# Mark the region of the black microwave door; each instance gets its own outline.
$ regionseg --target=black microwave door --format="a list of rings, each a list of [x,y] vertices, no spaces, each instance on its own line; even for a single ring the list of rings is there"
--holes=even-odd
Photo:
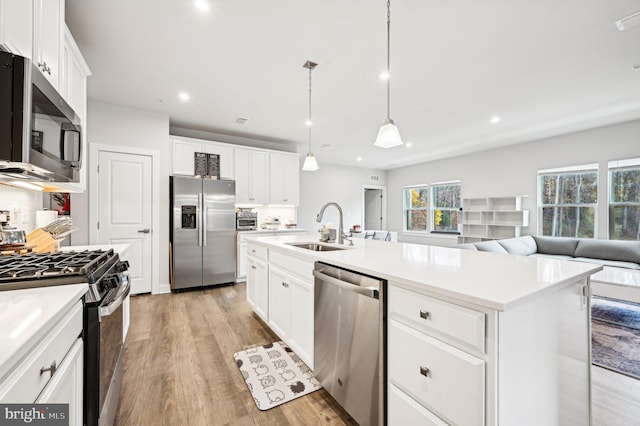
[[[24,58],[5,52],[0,52],[0,160],[11,161],[22,161],[22,145],[21,140],[23,136],[24,100],[24,73],[25,65]]]

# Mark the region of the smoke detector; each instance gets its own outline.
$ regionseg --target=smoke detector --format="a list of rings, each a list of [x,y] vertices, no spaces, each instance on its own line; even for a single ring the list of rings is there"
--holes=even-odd
[[[243,125],[247,123],[250,120],[247,118],[242,117],[238,117],[235,119],[235,123],[239,125]]]

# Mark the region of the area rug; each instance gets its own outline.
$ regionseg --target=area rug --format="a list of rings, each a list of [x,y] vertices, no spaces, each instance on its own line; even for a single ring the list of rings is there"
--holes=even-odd
[[[615,371],[635,378],[640,379],[640,305],[593,297],[592,302],[592,364]]]
[[[273,343],[244,350],[234,354],[234,358],[258,408],[263,411],[274,407],[315,391],[322,387],[313,375],[311,369],[284,343],[279,341]]]

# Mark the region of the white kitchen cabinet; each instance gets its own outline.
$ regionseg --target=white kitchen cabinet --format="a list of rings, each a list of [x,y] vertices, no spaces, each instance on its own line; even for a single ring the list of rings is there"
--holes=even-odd
[[[204,140],[182,137],[172,136],[172,148],[173,154],[172,175],[194,176],[194,153],[199,152],[217,154],[220,156],[220,175],[221,179],[235,179],[234,148],[228,145]]]
[[[314,265],[313,261],[291,256],[276,250],[269,250],[269,319],[268,324],[293,350],[309,367],[313,369],[314,355],[314,283],[312,274]]]
[[[33,46],[33,2],[29,0],[0,0],[0,46],[5,50],[21,56],[31,58]]]
[[[235,149],[235,156],[236,186],[236,203],[241,204],[269,204],[269,153],[265,151],[246,149]]]
[[[242,282],[247,276],[248,262],[247,257],[249,253],[249,247],[247,238],[251,236],[258,236],[256,233],[246,234],[248,233],[238,232],[237,241],[237,259],[236,282]],[[259,236],[270,236],[277,235],[274,233],[260,233]],[[255,256],[257,248],[252,246],[253,255]],[[266,252],[263,258],[263,260],[266,260]]]
[[[69,418],[67,424],[70,426],[83,426],[83,376],[84,372],[83,365],[83,342],[81,338],[78,338],[63,360],[50,381],[35,402],[39,404],[54,403],[60,403],[69,404]]]
[[[63,44],[64,36],[65,14],[65,4],[64,0],[34,0],[33,23],[33,62],[42,73],[49,80],[56,90],[60,89],[61,51]]]
[[[246,257],[247,261],[247,300],[253,307],[255,312],[263,321],[268,322],[269,302],[269,282],[267,256],[267,249],[247,243],[247,249],[250,254]]]
[[[80,118],[84,128],[86,124],[86,99],[87,95],[86,82],[87,78],[91,73],[71,33],[66,25],[64,25],[64,39],[62,55],[62,67],[60,92],[67,102]]]
[[[291,154],[269,153],[270,163],[270,204],[299,205],[299,193],[300,165],[299,156],[296,154]]]
[[[492,425],[590,424],[590,399],[589,392],[590,374],[589,297],[589,282],[585,279],[544,294],[506,311],[496,311],[455,300],[447,300],[405,288],[395,283],[389,283],[388,300],[388,415],[390,426],[409,424],[437,424]]]

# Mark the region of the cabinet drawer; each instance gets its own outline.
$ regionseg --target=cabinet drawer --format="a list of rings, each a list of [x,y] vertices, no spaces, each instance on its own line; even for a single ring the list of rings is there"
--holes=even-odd
[[[0,403],[21,403],[34,402],[50,380],[52,375],[48,372],[41,373],[41,369],[50,368],[53,362],[60,367],[65,356],[75,341],[81,333],[83,324],[82,304],[80,300],[60,321],[34,350],[17,367],[1,386],[0,391]]]
[[[390,426],[418,425],[431,426],[446,426],[447,424],[395,386],[389,385],[388,416]]]
[[[389,323],[388,348],[388,372],[391,383],[399,387],[439,417],[450,423],[464,425],[484,425],[484,382],[485,368],[484,361],[468,354],[392,319]]]
[[[441,333],[450,337],[463,345],[484,353],[485,349],[485,314],[474,310],[459,306],[397,287],[391,286],[389,294],[389,316],[399,316],[414,327],[427,333]]]
[[[265,247],[254,244],[248,243],[247,246],[247,253],[252,256],[254,256],[258,258],[263,260],[267,260],[268,258],[268,249]]]
[[[314,262],[301,259],[291,256],[287,254],[272,250],[270,254],[269,261],[270,265],[274,265],[296,274],[300,277],[310,282],[313,282],[313,276]]]

